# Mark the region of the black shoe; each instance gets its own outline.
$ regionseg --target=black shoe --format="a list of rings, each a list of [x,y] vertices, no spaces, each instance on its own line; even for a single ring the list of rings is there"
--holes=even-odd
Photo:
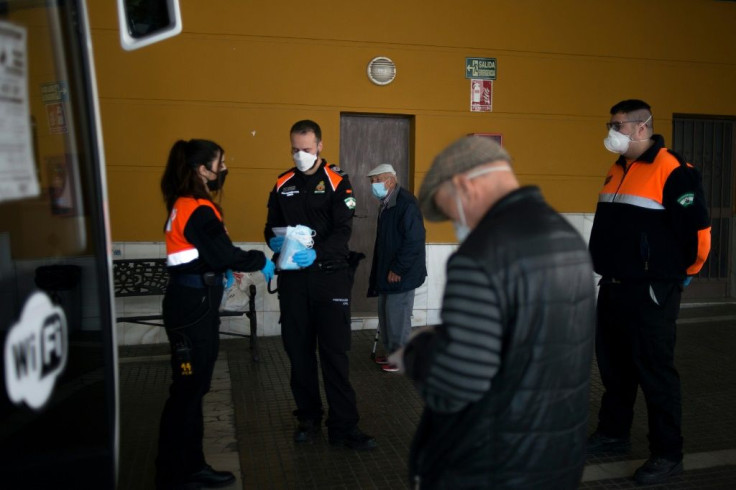
[[[635,481],[639,484],[646,485],[651,484],[660,483],[673,476],[678,475],[683,472],[683,467],[682,460],[675,461],[660,457],[650,457],[641,467],[637,469],[634,475]]]
[[[303,419],[299,420],[299,424],[294,433],[294,442],[299,444],[306,443],[311,443],[320,431],[321,420]]]
[[[587,455],[591,456],[623,454],[630,452],[631,447],[631,443],[628,437],[621,438],[609,437],[597,431],[588,438],[587,445]]]
[[[210,465],[206,465],[200,470],[188,476],[185,484],[189,485],[193,484],[208,488],[217,488],[229,485],[235,482],[236,479],[233,473],[228,471],[215,471]]]
[[[344,435],[340,436],[330,436],[329,441],[330,445],[342,445],[355,450],[370,450],[377,447],[377,443],[373,437],[362,432],[359,428],[355,427]]]

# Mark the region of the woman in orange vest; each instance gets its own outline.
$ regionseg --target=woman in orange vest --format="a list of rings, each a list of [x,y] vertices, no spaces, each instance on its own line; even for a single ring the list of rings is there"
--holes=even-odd
[[[157,489],[175,489],[225,486],[236,480],[231,472],[215,470],[206,463],[203,451],[203,424],[202,401],[209,388],[219,348],[219,306],[224,292],[223,275],[228,269],[246,272],[261,271],[267,283],[274,274],[274,264],[260,251],[245,251],[233,245],[223,223],[221,207],[211,197],[219,195],[227,174],[223,149],[213,141],[194,139],[187,141],[179,140],[173,146],[160,184],[169,216],[165,228],[169,282],[163,301],[163,319],[171,350],[172,382],[169,396],[161,417],[156,478]]]

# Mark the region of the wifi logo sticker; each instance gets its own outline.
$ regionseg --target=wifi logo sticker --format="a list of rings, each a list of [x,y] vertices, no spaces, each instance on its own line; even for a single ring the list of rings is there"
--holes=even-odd
[[[57,379],[65,369],[68,356],[68,344],[67,323],[64,311],[58,306],[54,305],[45,293],[35,292],[28,298],[18,322],[11,326],[4,347],[4,361],[5,381],[9,399],[16,404],[26,403],[31,409],[39,410],[45,405],[52,393]]]

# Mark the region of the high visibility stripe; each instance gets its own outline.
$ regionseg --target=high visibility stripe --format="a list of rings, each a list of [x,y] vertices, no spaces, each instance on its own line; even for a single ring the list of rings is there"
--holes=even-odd
[[[342,180],[342,176],[332,170],[327,166],[325,166],[324,169],[333,190],[334,192]]]
[[[634,195],[609,193],[601,193],[599,196],[599,202],[612,203],[618,203],[627,204],[647,209],[660,210],[664,210],[665,208],[662,204],[653,199],[651,199]]]
[[[285,174],[278,179],[276,185],[276,189],[277,191],[290,179],[296,174],[292,171],[286,174]]]
[[[174,266],[183,264],[191,262],[199,257],[199,251],[195,248],[190,249],[181,251],[170,254],[167,257],[167,266]]]
[[[668,152],[667,148],[661,148],[656,157],[657,164],[634,161],[625,173],[620,165],[614,164],[608,174],[601,193],[625,195],[634,195],[657,202],[662,203],[664,186],[671,173],[681,165],[676,158]]]
[[[711,246],[711,227],[706,228],[698,231],[698,247],[696,260],[686,271],[688,275],[694,275],[698,273],[702,267],[709,254]]]

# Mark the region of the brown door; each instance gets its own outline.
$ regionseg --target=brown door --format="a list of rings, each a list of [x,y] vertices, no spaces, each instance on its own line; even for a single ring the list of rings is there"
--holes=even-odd
[[[342,114],[340,134],[340,167],[349,175],[357,203],[350,248],[367,255],[358,268],[352,292],[352,316],[375,316],[377,311],[376,298],[366,298],[375,237],[378,208],[378,201],[372,196],[370,183],[366,175],[372,168],[382,163],[390,163],[396,169],[399,185],[412,191],[410,176],[412,117],[406,116],[384,115]]]
[[[725,118],[683,115],[674,115],[673,120],[673,134],[672,149],[701,170],[705,195],[711,221],[711,251],[708,259],[698,275],[684,292],[683,299],[690,300],[701,298],[724,298],[730,295],[731,231],[734,214],[733,187],[733,164],[736,157],[736,120],[732,118]]]

